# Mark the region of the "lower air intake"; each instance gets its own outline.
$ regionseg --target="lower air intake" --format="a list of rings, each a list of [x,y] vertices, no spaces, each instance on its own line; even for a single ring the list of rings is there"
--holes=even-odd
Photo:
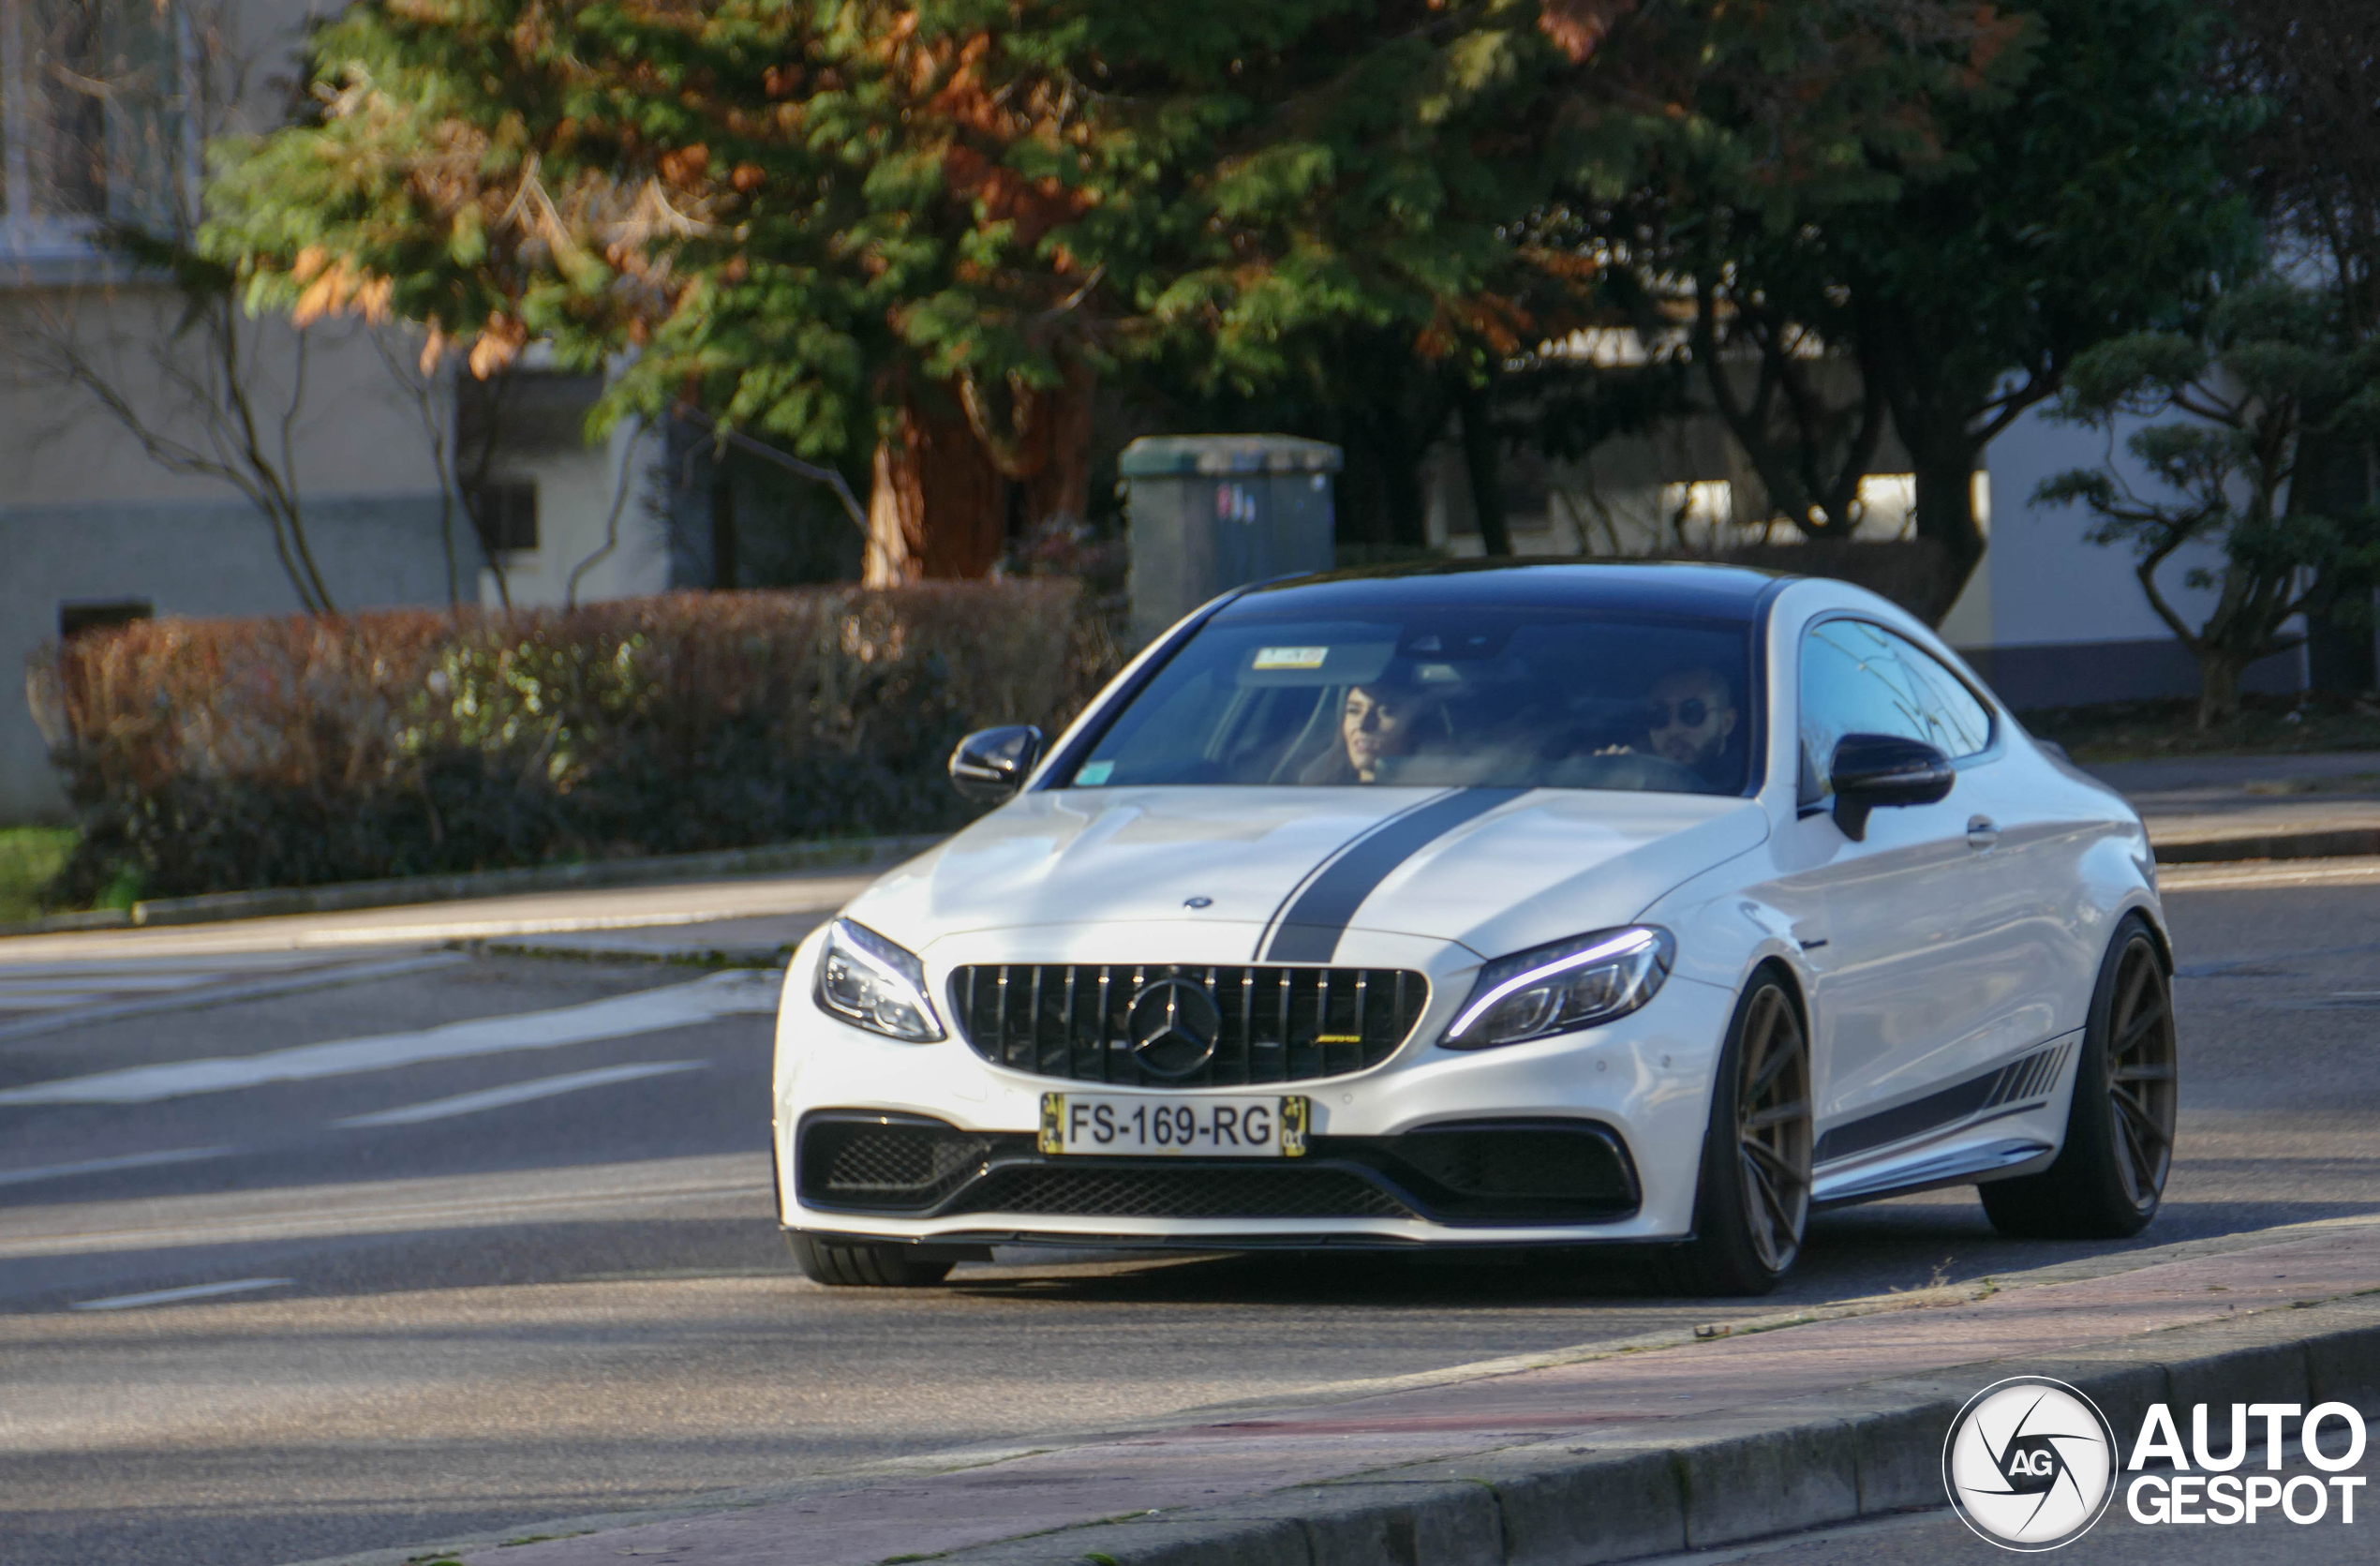
[[[1222,1169],[1209,1164],[1180,1168],[1070,1168],[1058,1165],[999,1169],[969,1189],[946,1211],[1052,1216],[1185,1218],[1289,1218],[1414,1217],[1413,1211],[1361,1177],[1336,1170]]]

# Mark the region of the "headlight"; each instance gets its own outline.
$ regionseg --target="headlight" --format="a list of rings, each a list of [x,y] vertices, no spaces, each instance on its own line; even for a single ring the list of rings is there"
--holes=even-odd
[[[1439,1042],[1448,1049],[1475,1049],[1509,1044],[1606,1022],[1640,1008],[1657,994],[1673,965],[1674,941],[1666,931],[1654,927],[1631,927],[1584,934],[1490,962],[1481,971],[1471,997]]]
[[[907,1041],[926,1042],[942,1039],[945,1034],[927,993],[923,965],[915,956],[871,931],[847,919],[836,919],[829,927],[818,972],[815,998],[820,1007],[857,1025]]]

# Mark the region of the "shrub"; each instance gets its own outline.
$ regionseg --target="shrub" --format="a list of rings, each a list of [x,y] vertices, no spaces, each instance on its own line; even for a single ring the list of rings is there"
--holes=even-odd
[[[883,592],[853,589],[675,595],[557,612],[392,611],[318,619],[151,621],[44,649],[31,681],[81,820],[82,840],[50,898],[81,906],[131,876],[150,897],[951,828],[969,815],[942,775],[949,747],[969,728],[1004,721],[1063,722],[1118,663],[1101,626],[1078,617],[1073,582],[938,583]]]

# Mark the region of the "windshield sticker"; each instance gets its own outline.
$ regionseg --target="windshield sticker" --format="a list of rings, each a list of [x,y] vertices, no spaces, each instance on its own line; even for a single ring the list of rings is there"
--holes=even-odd
[[[1075,780],[1078,786],[1097,786],[1106,783],[1113,771],[1116,764],[1112,759],[1089,762],[1078,769]]]
[[[1278,647],[1259,649],[1256,653],[1252,667],[1258,670],[1272,669],[1318,669],[1324,664],[1330,650],[1328,647]]]

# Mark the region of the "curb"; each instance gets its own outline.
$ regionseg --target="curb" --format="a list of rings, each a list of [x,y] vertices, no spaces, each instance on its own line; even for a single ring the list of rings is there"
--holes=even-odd
[[[643,962],[682,966],[782,969],[797,943],[792,941],[776,945],[696,943],[669,947],[595,943],[566,945],[557,941],[522,937],[451,943],[455,947],[481,951],[489,956],[519,957],[565,962]]]
[[[870,866],[907,858],[944,842],[948,834],[935,833],[869,839],[826,840],[709,853],[532,867],[512,870],[213,894],[140,902],[130,909],[66,914],[0,926],[0,936],[139,927],[163,927],[256,917],[349,911],[552,891],[644,886],[822,869]]]
[[[2266,859],[2320,858],[2380,855],[2380,828],[2355,828],[2224,838],[2203,839],[2160,843],[2151,839],[2154,859],[2161,864],[2194,864]]]
[[[1976,1389],[2007,1374],[2044,1374],[2071,1383],[2099,1405],[2122,1439],[2138,1429],[2149,1405],[2287,1400],[2363,1404],[2380,1391],[2380,1297],[2363,1295],[2083,1347],[2054,1360],[1986,1361],[1926,1378],[1885,1380],[1703,1420],[1690,1436],[1651,1419],[1577,1438],[1365,1473],[1211,1508],[1083,1525],[924,1558],[959,1566],[1316,1566],[1338,1562],[1424,1561],[1443,1566],[1582,1566],[1733,1544],[1894,1513],[1944,1507],[1939,1456],[1952,1419]]]

